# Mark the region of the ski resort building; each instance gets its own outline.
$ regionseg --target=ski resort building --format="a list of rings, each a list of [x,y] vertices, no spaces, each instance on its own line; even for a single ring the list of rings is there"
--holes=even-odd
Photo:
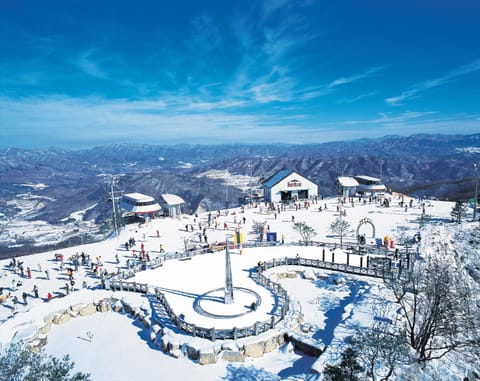
[[[120,207],[124,212],[131,213],[137,215],[152,216],[159,213],[162,209],[158,203],[153,197],[139,193],[130,193],[128,194],[124,194],[120,200]]]
[[[176,195],[172,194],[162,194],[159,199],[160,204],[164,212],[162,213],[166,216],[174,217],[178,216],[182,213],[181,208],[186,202],[180,197]]]
[[[263,185],[264,193],[264,200],[270,202],[274,202],[296,200],[305,200],[318,196],[318,186],[310,180],[291,169],[283,169],[264,181]]]
[[[368,176],[354,176],[355,180],[360,184],[357,187],[357,192],[361,194],[375,194],[385,192],[386,188],[379,178],[376,178]]]
[[[337,178],[337,186],[340,194],[344,197],[351,197],[355,195],[357,191],[357,187],[359,186],[359,182],[354,178],[352,177],[346,177],[342,176]]]

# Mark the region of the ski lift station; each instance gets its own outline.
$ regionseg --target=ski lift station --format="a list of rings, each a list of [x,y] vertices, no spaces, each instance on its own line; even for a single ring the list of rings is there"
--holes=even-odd
[[[360,184],[357,187],[357,192],[360,194],[364,194],[368,195],[381,193],[386,191],[386,186],[382,183],[381,179],[373,177],[367,176],[354,176],[355,180]]]
[[[307,200],[318,196],[318,185],[291,169],[283,169],[267,179],[263,182],[264,196],[264,201],[271,202],[275,202],[295,200]]]
[[[352,177],[348,177],[342,176],[337,178],[337,184],[340,194],[344,197],[354,197],[357,191],[357,188],[359,185],[358,181],[354,178]]]
[[[386,186],[382,183],[381,179],[373,177],[361,175],[362,176],[346,177],[342,176],[337,178],[337,184],[339,192],[343,197],[352,197],[357,194],[372,195],[377,195],[386,191]]]
[[[176,195],[172,194],[161,194],[159,201],[165,216],[175,217],[179,216],[182,212],[181,207],[185,202],[182,198]]]
[[[139,193],[131,193],[127,194],[124,194],[120,200],[120,208],[127,213],[131,213],[137,216],[152,216],[158,214],[162,209],[158,202],[154,198],[150,196]]]

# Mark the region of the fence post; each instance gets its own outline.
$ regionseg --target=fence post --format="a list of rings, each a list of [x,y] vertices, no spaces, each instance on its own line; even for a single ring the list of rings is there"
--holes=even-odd
[[[273,316],[271,316],[270,328],[273,329],[275,325],[275,317]]]
[[[238,332],[236,327],[234,327],[233,330],[233,339],[236,340],[238,339]]]
[[[322,262],[325,262],[325,246],[322,250]]]
[[[363,266],[363,257],[360,257],[360,268],[364,267]]]
[[[331,262],[334,263],[335,263],[335,253],[336,252],[332,251],[332,258]]]
[[[195,337],[196,337],[196,327],[193,323],[192,328],[192,336]]]
[[[351,252],[347,251],[347,266],[349,266],[350,262],[350,253]]]
[[[259,323],[257,322],[254,323],[255,336],[257,336],[259,333]]]
[[[366,267],[369,268],[370,266],[369,261],[369,257],[367,254],[366,261]]]

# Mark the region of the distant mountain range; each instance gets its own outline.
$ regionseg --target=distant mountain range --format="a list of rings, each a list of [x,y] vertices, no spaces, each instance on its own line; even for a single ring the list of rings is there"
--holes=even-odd
[[[0,253],[23,253],[73,243],[82,234],[87,240],[105,236],[110,230],[111,208],[109,175],[118,175],[117,192],[141,192],[156,196],[162,193],[174,193],[185,199],[187,211],[214,210],[238,204],[241,197],[247,194],[246,188],[254,186],[259,180],[285,167],[292,168],[318,184],[320,194],[327,196],[336,194],[335,181],[338,176],[360,175],[381,176],[388,188],[414,196],[454,200],[466,200],[473,197],[475,177],[473,164],[480,162],[480,134],[468,135],[423,135],[388,136],[381,138],[307,145],[245,145],[241,144],[201,146],[193,145],[160,146],[128,144],[109,145],[82,150],[63,150],[59,149],[31,150],[12,148],[0,150]],[[46,243],[34,238],[19,239],[18,232],[13,233],[18,221],[39,221],[62,228],[65,239],[59,238]],[[98,230],[91,236],[71,214],[83,210],[81,221],[92,221]],[[251,176],[256,178],[243,183],[243,187],[236,186],[235,177]],[[204,174],[214,171],[229,171],[225,176],[209,177]]]

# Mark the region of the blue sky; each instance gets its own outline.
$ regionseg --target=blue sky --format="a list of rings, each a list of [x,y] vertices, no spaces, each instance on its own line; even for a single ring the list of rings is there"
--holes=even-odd
[[[41,148],[50,146],[80,148],[102,144],[125,142],[161,144],[191,143],[195,144],[226,143],[310,143],[398,134],[431,133],[480,133],[480,2],[473,0],[386,1],[382,0],[320,1],[307,0],[229,1],[188,1],[0,0],[0,148],[10,147]]]

